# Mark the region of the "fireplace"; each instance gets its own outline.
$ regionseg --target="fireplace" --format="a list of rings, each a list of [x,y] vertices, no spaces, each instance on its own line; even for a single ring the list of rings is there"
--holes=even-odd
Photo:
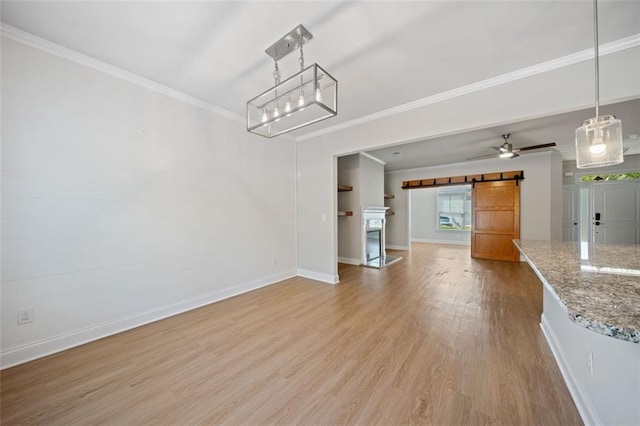
[[[387,207],[376,207],[368,206],[363,209],[363,231],[362,246],[363,248],[362,265],[377,268],[381,268],[393,262],[402,259],[399,257],[386,255],[385,246],[386,216],[385,218]]]

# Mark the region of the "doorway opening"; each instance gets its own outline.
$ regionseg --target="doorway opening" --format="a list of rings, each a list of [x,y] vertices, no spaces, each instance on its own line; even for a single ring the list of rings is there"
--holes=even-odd
[[[640,171],[611,173],[585,174],[577,177],[578,185],[565,185],[563,202],[564,240],[611,244],[640,244]]]

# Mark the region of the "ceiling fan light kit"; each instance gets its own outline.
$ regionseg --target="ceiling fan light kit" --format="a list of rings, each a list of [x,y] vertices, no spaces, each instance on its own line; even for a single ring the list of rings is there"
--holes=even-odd
[[[621,121],[610,115],[599,116],[599,61],[598,38],[598,21],[597,0],[593,0],[594,13],[595,89],[595,117],[585,121],[575,132],[576,160],[576,166],[581,169],[585,168],[604,167],[623,163],[623,142]]]
[[[310,32],[300,24],[264,51],[274,60],[275,68],[273,74],[276,85],[247,102],[246,110],[247,126],[247,131],[269,138],[274,137],[300,128],[337,115],[337,102],[338,88],[337,80],[316,64],[304,67],[303,45],[313,38]],[[297,49],[300,53],[300,71],[281,82],[278,61]]]
[[[499,154],[499,158],[505,159],[518,157],[517,150],[515,152],[512,144],[508,142],[508,138],[510,137],[510,134],[503,134],[502,137],[504,139],[504,143],[498,148],[500,152]]]
[[[502,158],[514,158],[519,156],[520,155],[512,151],[507,151],[499,154],[499,157]]]
[[[542,144],[527,146],[515,149],[513,148],[513,144],[507,141],[511,135],[510,133],[506,133],[501,136],[504,142],[499,146],[492,146],[491,148],[498,151],[498,157],[502,159],[511,159],[516,158],[520,156],[519,152],[523,152],[535,150],[555,147],[556,143],[554,142]],[[483,155],[469,158],[466,160],[473,160],[491,157],[495,157],[495,154],[491,154],[487,155]]]

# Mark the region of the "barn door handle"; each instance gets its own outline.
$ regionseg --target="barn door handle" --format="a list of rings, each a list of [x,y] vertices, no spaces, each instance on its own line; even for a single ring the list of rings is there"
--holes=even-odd
[[[595,215],[594,220],[595,220],[594,224],[597,226],[601,225],[600,224],[601,217],[601,213],[597,212]]]

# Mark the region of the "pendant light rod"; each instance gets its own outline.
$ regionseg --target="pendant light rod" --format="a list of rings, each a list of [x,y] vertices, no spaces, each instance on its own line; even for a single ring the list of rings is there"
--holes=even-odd
[[[598,117],[599,115],[599,51],[598,28],[598,19],[597,0],[593,0],[594,18],[594,37],[595,67],[595,112],[596,112],[595,116]]]

